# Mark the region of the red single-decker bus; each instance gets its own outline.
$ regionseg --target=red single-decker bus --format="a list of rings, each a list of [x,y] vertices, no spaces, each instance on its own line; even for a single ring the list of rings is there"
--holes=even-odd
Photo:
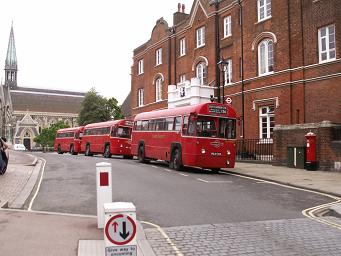
[[[81,146],[82,152],[85,152],[85,156],[91,156],[94,154],[103,154],[104,157],[108,158],[112,155],[123,155],[124,158],[132,158],[131,149],[131,133],[133,122],[130,120],[115,120],[111,121],[89,124],[85,126]]]
[[[58,152],[58,154],[62,154],[66,152],[68,152],[73,155],[76,155],[81,152],[81,140],[84,128],[84,126],[80,126],[80,127],[67,128],[59,129],[56,134],[56,137],[54,141],[54,150]]]
[[[132,138],[132,154],[138,156],[139,162],[147,162],[150,160],[164,160],[168,162],[170,167],[179,170],[184,166],[199,167],[218,171],[222,168],[233,168],[235,164],[236,116],[235,110],[229,105],[212,102],[202,104],[148,112],[142,113],[135,116]]]

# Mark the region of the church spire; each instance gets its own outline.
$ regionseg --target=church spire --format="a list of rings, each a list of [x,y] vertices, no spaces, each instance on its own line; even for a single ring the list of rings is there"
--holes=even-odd
[[[12,23],[9,40],[7,52],[7,55],[5,63],[5,84],[10,86],[11,90],[12,89],[17,87],[17,61],[15,44],[13,26],[13,21]]]

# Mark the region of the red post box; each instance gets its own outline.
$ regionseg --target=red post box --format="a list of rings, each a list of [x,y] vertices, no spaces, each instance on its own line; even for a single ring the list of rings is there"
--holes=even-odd
[[[305,135],[306,139],[306,169],[309,170],[317,170],[318,166],[317,158],[316,157],[316,135],[312,132],[310,131]]]

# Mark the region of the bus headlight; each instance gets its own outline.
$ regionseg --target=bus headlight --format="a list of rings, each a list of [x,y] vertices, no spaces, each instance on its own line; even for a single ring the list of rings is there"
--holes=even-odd
[[[205,154],[206,152],[204,148],[202,148],[201,151],[202,154]]]
[[[227,165],[230,165],[230,163],[228,159],[226,162]]]
[[[227,150],[227,155],[231,155],[231,154],[230,150]]]

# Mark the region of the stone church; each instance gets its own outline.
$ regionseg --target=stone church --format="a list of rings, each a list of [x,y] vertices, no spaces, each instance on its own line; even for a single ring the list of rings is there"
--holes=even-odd
[[[13,26],[12,24],[9,40],[5,65],[5,81],[0,87],[0,110],[1,115],[0,122],[1,126],[0,135],[7,138],[7,140],[13,144],[24,144],[28,150],[37,146],[33,139],[40,133],[42,129],[50,126],[50,125],[59,121],[63,121],[72,127],[77,126],[77,118],[81,103],[86,93],[45,89],[21,87],[17,84],[18,67],[16,53]]]

